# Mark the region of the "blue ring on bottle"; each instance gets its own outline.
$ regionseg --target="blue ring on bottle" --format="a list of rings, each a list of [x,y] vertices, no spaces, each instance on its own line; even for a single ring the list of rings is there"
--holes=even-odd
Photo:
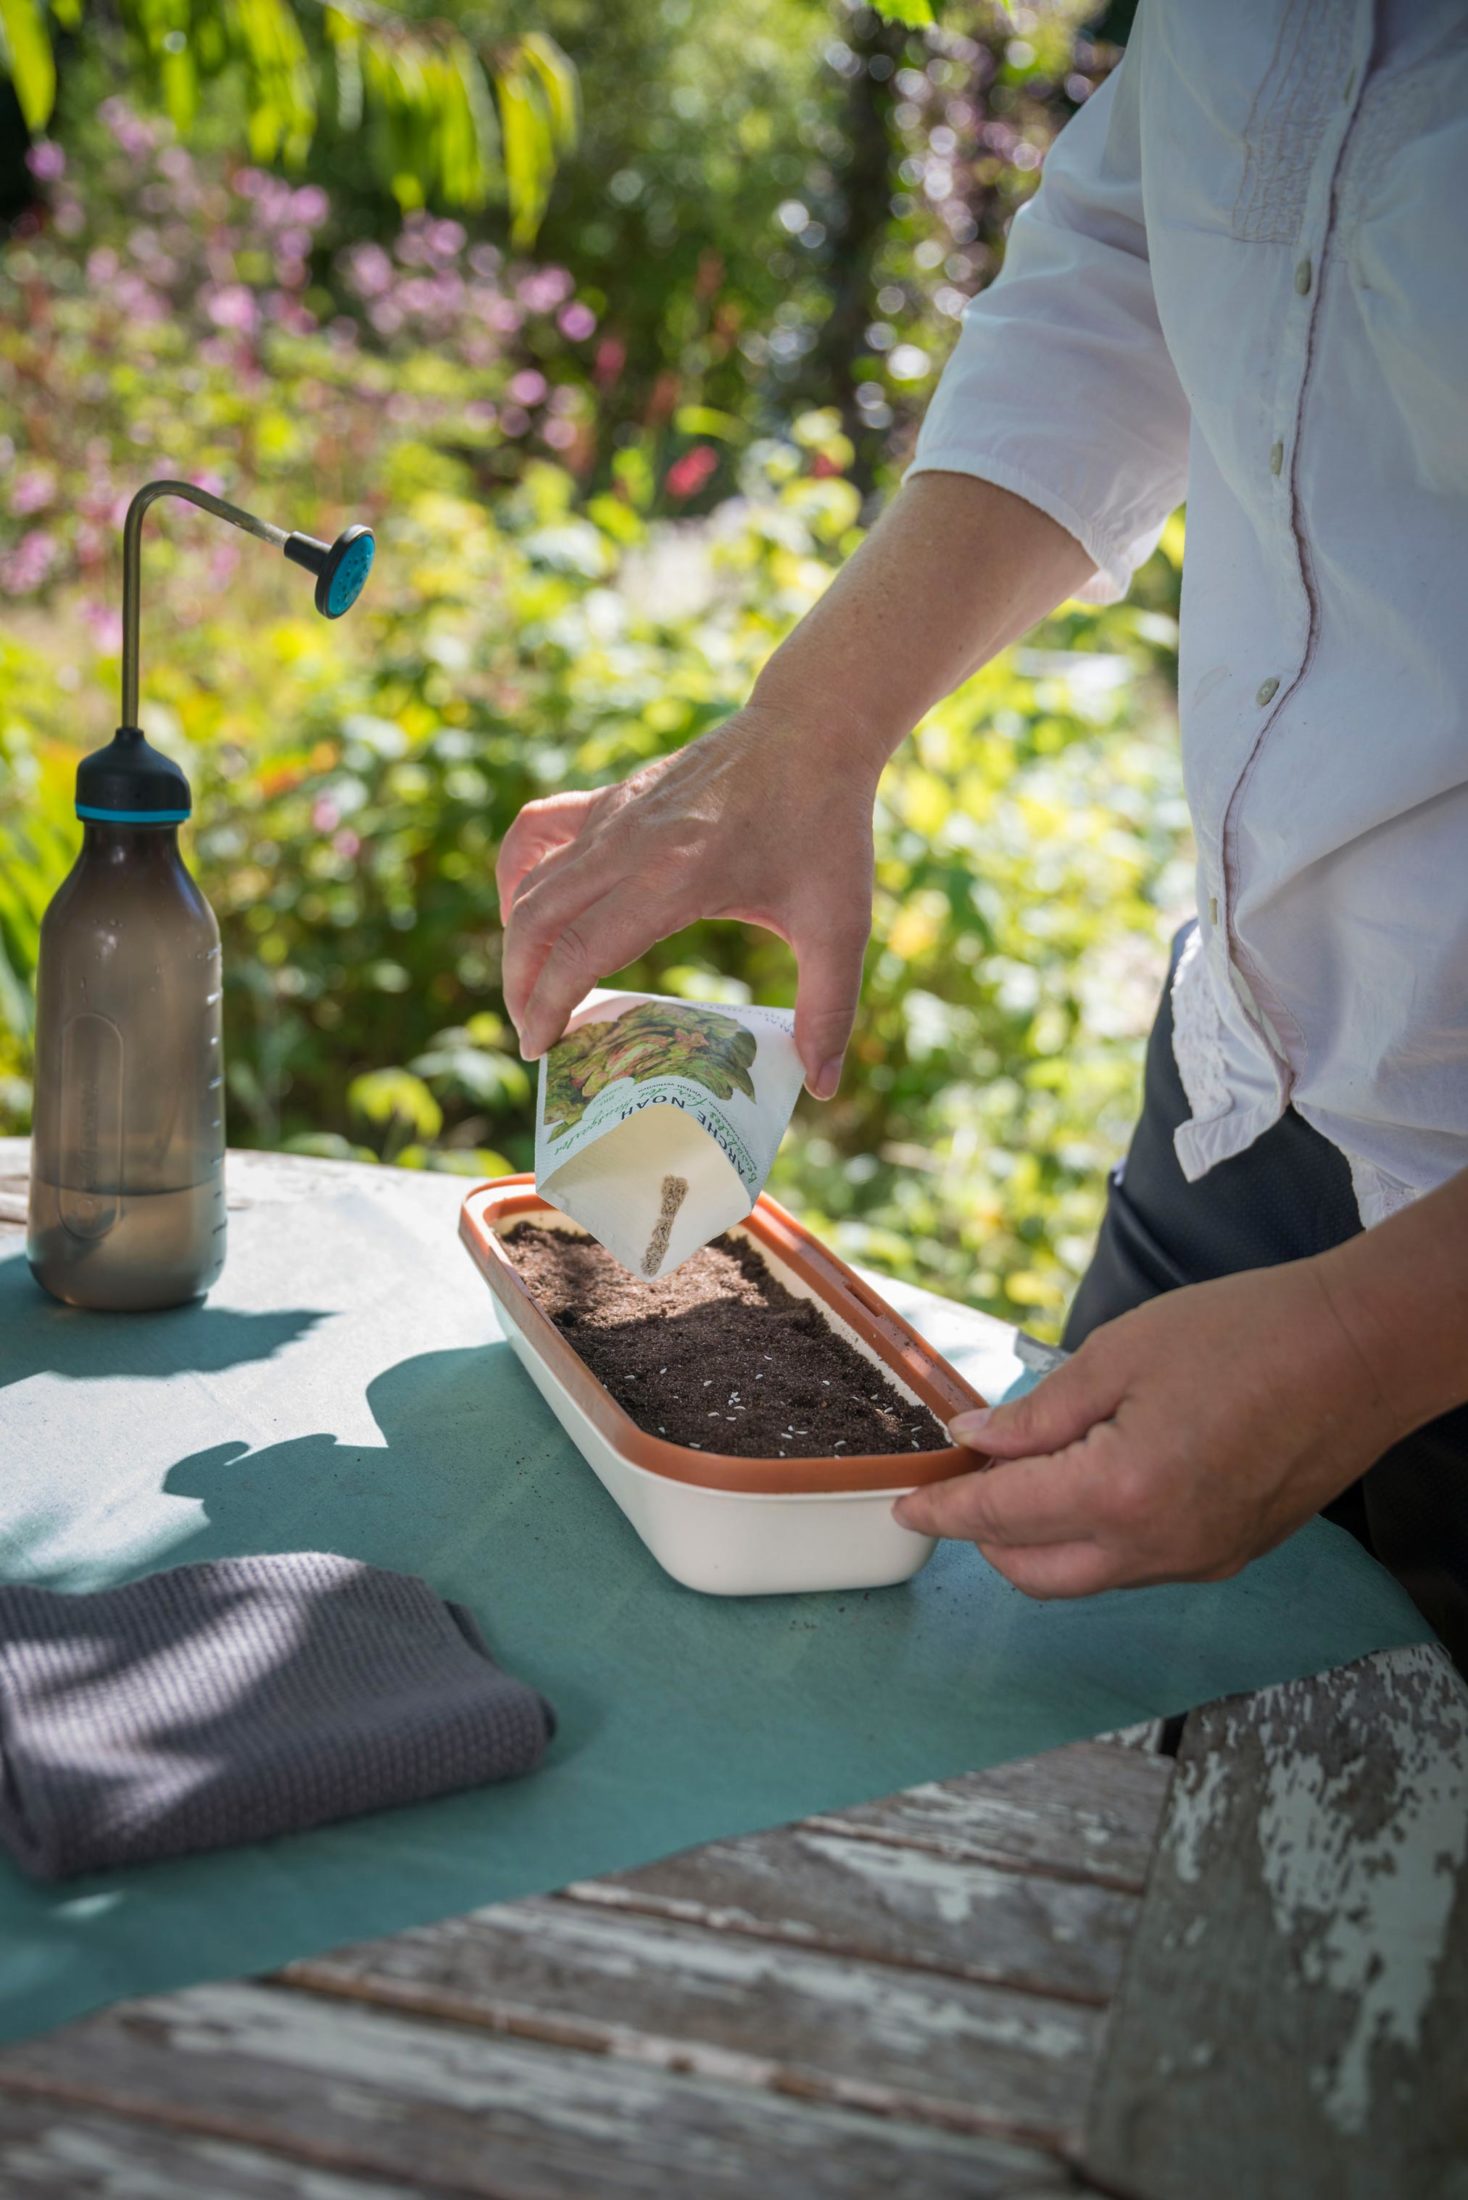
[[[76,816],[84,821],[139,825],[171,825],[186,822],[191,814],[188,809],[145,810],[97,808],[77,803]]]

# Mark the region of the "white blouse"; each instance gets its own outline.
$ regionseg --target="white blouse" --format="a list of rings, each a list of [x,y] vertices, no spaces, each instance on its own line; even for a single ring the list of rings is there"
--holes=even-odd
[[[1179,688],[1185,776],[1197,838],[1199,930],[1174,980],[1176,1055],[1192,1114],[1175,1141],[1189,1180],[1245,1149],[1291,1105],[1346,1155],[1367,1224],[1468,1166],[1468,0],[1144,0],[1124,62],[1057,139],[1036,198],[1015,218],[1002,276],[973,302],[920,436],[914,469],[970,473],[1017,492],[1073,533],[1096,561],[1095,595],[1121,594],[1179,499],[1189,502]]]

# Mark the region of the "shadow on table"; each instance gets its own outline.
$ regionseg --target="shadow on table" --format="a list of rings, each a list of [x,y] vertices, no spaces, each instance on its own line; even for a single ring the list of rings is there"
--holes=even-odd
[[[442,1591],[521,1555],[517,1547],[539,1518],[548,1418],[507,1346],[495,1344],[420,1353],[384,1370],[369,1383],[365,1396],[383,1442],[343,1443],[331,1432],[306,1434],[252,1450],[243,1442],[222,1443],[181,1460],[165,1476],[166,1493],[201,1502],[207,1522],[177,1552],[187,1560],[279,1550],[318,1549],[343,1553],[378,1565],[424,1573]]]
[[[168,1552],[169,1565],[223,1556],[297,1550],[326,1550],[424,1578],[439,1593],[473,1609],[493,1653],[515,1667],[516,1645],[501,1635],[530,1595],[539,1610],[569,1612],[585,1605],[584,1541],[571,1520],[585,1508],[607,1508],[613,1535],[624,1527],[592,1476],[566,1458],[544,1407],[507,1345],[496,1343],[417,1354],[385,1370],[369,1383],[365,1397],[383,1438],[380,1444],[342,1443],[329,1431],[304,1435],[252,1450],[243,1442],[222,1443],[178,1461],[164,1479],[166,1494],[200,1502],[206,1523]],[[557,1704],[564,1742],[582,1740],[592,1719],[572,1671],[533,1675]]]
[[[303,1308],[248,1312],[202,1303],[146,1314],[98,1313],[63,1306],[41,1291],[22,1255],[0,1261],[0,1389],[39,1373],[54,1373],[73,1381],[120,1377],[161,1378],[184,1373],[211,1373],[272,1356],[326,1318],[325,1310]]]

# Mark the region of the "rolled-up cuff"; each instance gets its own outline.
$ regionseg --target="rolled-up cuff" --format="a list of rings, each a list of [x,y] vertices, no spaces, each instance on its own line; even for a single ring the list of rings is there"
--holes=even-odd
[[[939,444],[920,447],[904,479],[931,472],[956,473],[988,482],[1017,496],[1049,516],[1081,545],[1096,567],[1092,578],[1074,593],[1083,600],[1103,604],[1119,601],[1127,592],[1135,572],[1155,548],[1161,527],[1144,536],[1125,541],[1095,518],[1081,511],[1043,474],[1003,454],[970,445]]]

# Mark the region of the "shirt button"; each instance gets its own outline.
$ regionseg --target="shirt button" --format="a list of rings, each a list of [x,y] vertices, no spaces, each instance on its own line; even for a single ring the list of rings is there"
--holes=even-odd
[[[1298,262],[1295,272],[1295,288],[1302,297],[1309,294],[1312,282],[1312,263],[1308,256]]]
[[[1266,706],[1273,698],[1278,691],[1280,683],[1276,677],[1269,677],[1262,682],[1256,694],[1256,703],[1261,707]]]
[[[1270,471],[1275,476],[1279,476],[1282,471],[1284,448],[1282,440],[1276,440],[1272,445],[1269,456]]]
[[[1219,914],[1219,903],[1216,895],[1210,895],[1208,904],[1209,920],[1211,925],[1217,926]]]

